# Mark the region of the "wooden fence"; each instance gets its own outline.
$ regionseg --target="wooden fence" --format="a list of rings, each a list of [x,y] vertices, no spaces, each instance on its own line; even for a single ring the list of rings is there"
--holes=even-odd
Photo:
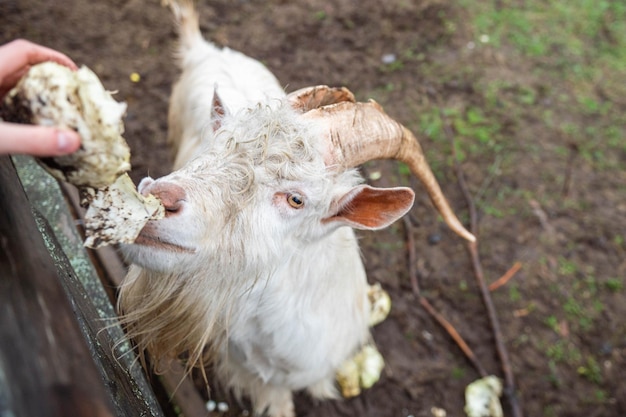
[[[111,302],[76,231],[74,219],[56,182],[46,174],[29,158],[11,159],[5,155],[0,158],[0,416],[30,417],[49,416],[133,416],[163,416],[162,409],[155,396],[116,320]]]

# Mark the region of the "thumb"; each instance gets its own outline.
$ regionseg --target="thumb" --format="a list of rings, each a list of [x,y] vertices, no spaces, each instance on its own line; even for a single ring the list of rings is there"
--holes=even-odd
[[[58,156],[68,154],[77,150],[80,145],[80,137],[75,131],[61,128],[27,125],[8,123],[0,123],[0,154],[27,154],[35,156]]]

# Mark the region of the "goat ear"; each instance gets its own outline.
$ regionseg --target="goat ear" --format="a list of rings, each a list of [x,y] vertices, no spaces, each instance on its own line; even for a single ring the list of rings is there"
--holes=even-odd
[[[214,88],[213,98],[211,112],[211,120],[213,131],[217,131],[221,126],[223,119],[227,113],[227,111],[223,104],[221,99],[218,94],[217,89],[217,84]]]
[[[324,222],[333,222],[337,221],[358,229],[367,230],[377,230],[388,226],[408,212],[413,204],[415,195],[412,189],[404,187],[388,188],[376,188],[366,185],[362,185],[354,188],[336,202],[336,212],[331,216],[325,219]]]

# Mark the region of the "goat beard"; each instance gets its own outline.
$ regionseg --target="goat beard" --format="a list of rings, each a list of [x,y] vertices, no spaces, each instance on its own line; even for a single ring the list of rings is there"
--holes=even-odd
[[[205,272],[201,274],[164,274],[132,265],[120,289],[118,301],[118,313],[129,338],[133,340],[142,363],[146,364],[145,355],[149,356],[153,365],[165,364],[174,359],[183,359],[188,370],[194,367],[203,368],[214,362],[215,357],[226,341],[227,327],[231,314],[232,305],[228,301],[240,295],[235,289],[242,287],[233,280],[208,280]]]

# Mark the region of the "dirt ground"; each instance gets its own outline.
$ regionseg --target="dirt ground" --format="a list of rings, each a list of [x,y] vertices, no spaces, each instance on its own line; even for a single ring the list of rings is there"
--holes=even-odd
[[[527,70],[527,64],[502,50],[468,48],[473,37],[461,9],[451,0],[343,0],[332,2],[317,0],[209,0],[199,5],[204,33],[216,43],[238,49],[264,62],[290,90],[314,84],[346,85],[362,100],[373,97],[392,115],[418,133],[445,192],[456,211],[467,221],[467,207],[454,173],[447,140],[430,140],[423,116],[438,108],[481,108],[485,103],[482,88],[488,80],[502,79],[511,87],[496,98],[503,103],[496,123],[510,140],[501,147],[468,152],[461,165],[470,189],[478,201],[480,252],[486,279],[493,282],[519,260],[523,266],[510,282],[492,293],[517,384],[518,394],[525,416],[626,416],[626,295],[624,291],[626,222],[625,151],[608,154],[610,168],[603,169],[581,156],[579,144],[554,129],[530,109],[520,116],[506,111],[506,101],[522,87],[532,88],[538,101],[551,106],[555,118],[568,116],[562,103],[546,104],[554,95],[550,84]],[[133,179],[168,174],[172,159],[165,140],[167,100],[176,72],[171,57],[175,35],[168,11],[156,1],[122,0],[0,0],[0,44],[19,36],[64,51],[80,64],[89,65],[129,108],[125,135],[132,149]],[[318,404],[298,395],[297,406],[299,416],[433,416],[433,406],[446,410],[448,416],[463,416],[465,386],[480,376],[453,341],[413,298],[409,278],[405,225],[401,221],[384,231],[360,234],[364,258],[371,282],[381,282],[393,298],[391,317],[374,329],[374,337],[387,363],[381,382],[357,398]],[[419,195],[410,216],[422,292],[464,337],[488,373],[503,376],[493,337],[464,243],[444,227],[420,187],[393,162],[368,163],[362,170],[377,185],[412,184]],[[626,101],[609,91],[607,99],[626,112]],[[141,74],[138,83],[129,78],[133,72]],[[509,404],[504,400],[505,414],[510,415]]]

